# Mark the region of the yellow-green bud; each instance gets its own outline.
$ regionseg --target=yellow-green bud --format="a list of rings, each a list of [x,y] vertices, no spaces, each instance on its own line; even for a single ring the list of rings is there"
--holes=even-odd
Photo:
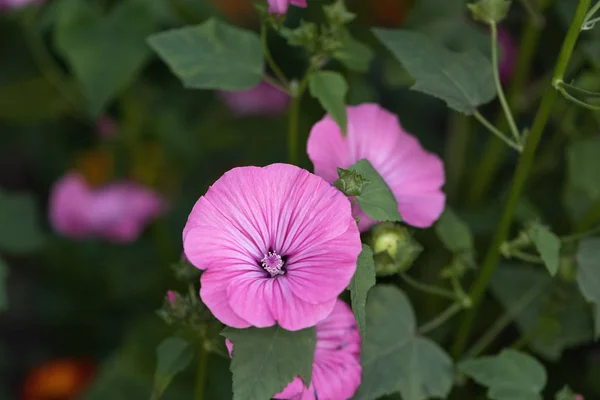
[[[421,245],[413,239],[408,230],[400,225],[388,222],[377,225],[372,231],[372,245],[376,269],[377,274],[381,276],[392,275],[409,269],[422,250]]]

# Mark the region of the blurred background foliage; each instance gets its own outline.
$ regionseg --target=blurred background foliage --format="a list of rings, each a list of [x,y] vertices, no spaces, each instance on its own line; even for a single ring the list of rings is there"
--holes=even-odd
[[[59,376],[65,369],[50,363],[61,359],[91,380],[81,399],[147,399],[151,392],[157,343],[172,332],[155,314],[168,289],[186,290],[175,279],[171,266],[181,257],[181,232],[192,205],[214,180],[233,166],[267,164],[286,160],[286,116],[236,116],[213,91],[186,90],[149,48],[145,37],[161,30],[199,23],[213,16],[249,29],[259,30],[259,21],[252,0],[50,0],[43,4],[0,15],[0,268],[0,399],[60,400],[30,388],[44,385],[45,374],[25,380],[31,371],[45,364]],[[377,102],[397,114],[406,130],[417,136],[425,148],[443,157],[461,120],[440,101],[410,90],[411,78],[369,32],[372,26],[417,30],[458,51],[475,47],[489,54],[487,30],[468,19],[463,0],[348,0],[348,7],[359,16],[351,25],[352,34],[375,50],[376,56],[366,75],[349,71],[338,65],[349,83],[348,103]],[[551,225],[559,235],[594,227],[600,220],[600,113],[578,109],[561,99],[556,106],[518,215],[523,224],[535,219]],[[68,171],[77,170],[96,187],[118,178],[129,178],[155,189],[169,200],[169,212],[150,226],[138,240],[130,244],[113,244],[95,240],[73,240],[54,234],[47,217],[49,194],[53,183]],[[566,382],[591,399],[600,397],[600,348],[590,345],[591,321],[589,307],[573,286],[571,278],[539,296],[520,313],[515,325],[501,337],[506,346],[519,337],[517,330],[536,331],[527,345],[547,363],[550,375],[548,393],[555,393]],[[482,159],[490,135],[474,123],[462,179],[448,185],[450,204],[468,224],[478,245],[488,240],[497,223],[506,186],[517,157],[512,152],[496,151],[497,174],[489,175],[490,185],[473,194],[479,170],[491,160]],[[503,25],[517,43],[533,40],[531,72],[520,92],[510,94],[519,120],[528,123],[546,83],[575,4],[572,0],[543,0],[543,36],[532,39],[532,16],[517,4]],[[541,271],[506,265],[493,282],[494,298],[484,302],[491,312],[482,313],[477,328],[483,330],[504,307],[508,308],[533,286],[549,277]],[[600,90],[600,28],[585,33],[569,69],[569,77],[588,90]],[[416,234],[425,250],[410,272],[430,281],[440,280],[439,271],[452,260],[431,231]],[[205,399],[231,399],[231,379],[228,359],[211,353]],[[277,62],[290,78],[302,74],[307,61],[302,51],[274,35],[268,40]],[[305,95],[300,124],[301,144],[323,112],[315,100]],[[188,399],[194,376],[188,371],[178,376],[165,394],[166,399]],[[308,10],[291,7],[288,25],[295,26],[303,18],[315,21],[323,18],[318,4],[326,0],[309,0]],[[423,321],[440,312],[439,302],[408,290]],[[435,332],[442,344],[447,340],[448,328]],[[490,104],[482,112],[495,117],[497,104]],[[305,154],[300,166],[312,168]]]

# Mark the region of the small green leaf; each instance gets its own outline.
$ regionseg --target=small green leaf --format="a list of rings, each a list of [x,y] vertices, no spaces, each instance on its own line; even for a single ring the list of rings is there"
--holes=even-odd
[[[276,393],[284,389],[296,376],[300,376],[306,385],[310,385],[316,340],[316,331],[314,327],[292,332],[277,326],[262,329],[254,328],[240,329],[225,328],[221,334],[226,337],[234,344],[233,359],[230,368],[233,374],[233,386],[234,400],[262,400],[270,398]]]
[[[467,5],[472,14],[474,19],[488,23],[496,23],[502,21],[506,16],[511,5],[511,1],[505,0],[480,0],[475,3]]]
[[[473,114],[479,106],[490,102],[496,94],[492,76],[492,67],[490,61],[477,50],[473,49],[460,53],[453,52],[420,33],[400,30],[393,30],[376,28],[372,30],[375,35],[393,54],[403,65],[416,81],[412,89],[425,93],[443,100],[452,108],[468,115]]]
[[[0,249],[7,252],[19,254],[32,252],[40,248],[44,240],[44,236],[38,224],[39,217],[35,202],[32,196],[28,194],[11,194],[0,189]]]
[[[329,24],[331,26],[335,28],[345,25],[349,23],[356,18],[356,15],[350,12],[347,8],[344,0],[336,0],[335,2],[329,5],[323,6],[324,13]]]
[[[596,339],[600,338],[600,238],[589,238],[581,241],[577,255],[578,266],[577,275],[577,283],[582,294],[586,300],[594,304],[595,336]]]
[[[600,136],[596,135],[572,141],[567,149],[566,157],[567,161],[568,181],[575,188],[583,191],[593,200],[600,199],[600,180],[597,173],[600,169],[600,157],[597,156],[600,154]]]
[[[202,89],[243,90],[252,88],[261,81],[264,67],[264,59],[260,39],[257,34],[227,24],[214,19],[209,20],[197,26],[180,28],[152,35],[147,39],[150,45],[183,83],[186,88]]]
[[[453,381],[452,360],[436,343],[426,338],[416,336],[416,323],[413,310],[407,298],[402,291],[393,286],[379,285],[371,290],[367,304],[367,327],[369,334],[363,341],[361,356],[362,372],[362,383],[355,396],[354,400],[371,400],[400,391],[403,400],[422,400],[434,397],[444,398],[449,394]]]
[[[488,388],[488,397],[492,400],[542,400],[541,392],[545,386],[547,378],[545,369],[536,359],[518,351],[508,349],[503,351],[497,356],[491,357],[489,356],[466,360],[458,364],[458,369],[463,373],[474,379],[478,383]]]
[[[154,391],[156,398],[159,398],[171,382],[175,375],[184,370],[190,363],[194,357],[194,347],[184,339],[177,337],[171,337],[164,340],[157,348],[157,363],[154,380]]]
[[[7,266],[2,258],[0,258],[0,312],[4,311],[6,309],[7,305],[6,284]]]
[[[356,272],[351,281],[350,285],[352,309],[354,313],[359,329],[362,340],[366,339],[366,320],[365,309],[369,290],[375,285],[376,281],[375,267],[373,257],[373,253],[369,246],[362,244],[362,251],[358,257]]]
[[[529,234],[546,267],[552,276],[556,275],[559,267],[561,242],[559,238],[546,227],[542,225],[536,224],[530,229]]]
[[[378,221],[401,221],[402,219],[398,210],[398,204],[390,188],[368,160],[362,159],[349,167],[349,170],[359,172],[367,181],[363,188],[361,195],[356,198],[362,210],[372,219]]]
[[[311,96],[319,100],[324,109],[328,112],[337,123],[344,134],[347,128],[347,118],[345,98],[348,90],[347,84],[342,75],[336,72],[328,71],[321,71],[311,74],[309,82],[309,88]]]
[[[451,209],[447,207],[436,223],[435,228],[436,233],[447,249],[455,253],[459,253],[464,251],[473,249],[474,245],[472,233],[468,225],[457,216]]]
[[[370,64],[374,57],[373,51],[366,45],[354,39],[346,29],[340,29],[336,36],[340,43],[340,48],[333,53],[333,57],[340,61],[350,70],[360,72],[366,72],[369,68]]]
[[[55,28],[54,39],[57,48],[66,58],[83,87],[84,92],[89,101],[92,113],[98,115],[109,102],[133,81],[149,57],[150,53],[144,41],[147,36],[154,31],[155,20],[146,1],[138,0],[119,2],[108,16],[103,16],[100,8],[78,0],[68,0],[61,4],[58,21]]]

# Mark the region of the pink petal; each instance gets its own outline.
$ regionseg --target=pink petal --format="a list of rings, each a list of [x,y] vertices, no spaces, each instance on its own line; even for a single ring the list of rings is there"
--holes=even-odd
[[[286,93],[264,81],[263,81],[256,86],[250,89],[242,91],[219,91],[218,95],[227,105],[237,117],[256,115],[263,116],[276,116],[282,114],[289,108],[290,98]]]
[[[56,182],[52,189],[49,202],[49,213],[50,221],[54,229],[59,233],[66,236],[77,238],[83,238],[89,236],[92,230],[87,221],[87,214],[86,207],[89,202],[90,194],[88,186],[81,175],[75,173],[71,173],[66,175]]]
[[[276,321],[270,310],[269,305],[272,295],[272,285],[276,280],[269,277],[267,272],[258,270],[238,275],[232,279],[227,287],[227,297],[229,304],[235,313],[253,326],[261,328],[272,326],[276,323]]]
[[[227,296],[227,287],[233,277],[243,272],[236,270],[225,271],[218,269],[212,269],[204,272],[201,277],[200,297],[204,303],[211,311],[216,318],[225,324],[232,327],[240,329],[248,327],[252,325],[237,315],[230,306]]]
[[[296,377],[292,382],[285,387],[283,391],[273,396],[273,398],[278,399],[290,399],[300,395],[306,388],[303,381],[300,377]]]
[[[291,4],[292,4],[296,6],[305,8],[307,7],[307,3],[306,0],[291,0]]]

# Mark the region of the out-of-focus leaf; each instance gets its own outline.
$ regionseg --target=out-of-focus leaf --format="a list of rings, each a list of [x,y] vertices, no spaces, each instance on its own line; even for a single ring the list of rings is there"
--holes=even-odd
[[[523,265],[503,265],[494,275],[491,286],[492,292],[506,310],[515,316],[515,322],[523,334],[531,334],[530,348],[542,357],[552,361],[559,359],[563,351],[568,348],[592,341],[593,325],[588,305],[572,284],[556,287],[551,286],[552,278],[543,270],[529,268]]]
[[[17,194],[9,193],[0,189],[0,249],[12,253],[20,254],[34,251],[40,248],[44,240],[44,236],[38,224],[39,218],[35,202],[32,196],[28,194]]]
[[[416,323],[413,311],[409,301],[402,291],[392,286],[379,285],[371,290],[367,304],[367,327],[369,334],[362,344],[361,363],[363,368],[362,383],[353,399],[360,400],[374,400],[382,396],[400,392],[404,400],[422,400],[434,397],[445,398],[450,391],[453,381],[452,360],[434,341],[416,335]]]
[[[600,157],[597,156],[600,154],[600,136],[597,135],[572,141],[567,149],[567,173],[569,184],[575,188],[582,190],[594,200],[600,198],[600,180],[597,172],[600,171]]]
[[[147,3],[142,0],[132,0],[119,2],[109,15],[104,16],[98,7],[94,7],[91,3],[78,0],[67,0],[61,4],[59,17],[55,29],[55,43],[57,48],[67,60],[81,83],[92,113],[98,115],[109,102],[132,82],[151,54],[145,42],[146,37],[154,31],[155,19]]]
[[[226,24],[215,19],[211,19],[200,25],[162,32],[149,37],[147,41],[180,80],[186,88],[201,89],[244,90],[253,87],[261,81],[264,67],[264,59],[260,39],[257,34]]]
[[[348,90],[348,86],[343,76],[337,72],[329,71],[320,71],[311,74],[309,82],[309,88],[311,96],[319,100],[322,106],[337,123],[342,131],[346,133],[347,124],[346,101],[346,95]]]
[[[362,159],[349,167],[349,170],[358,172],[368,181],[363,187],[360,195],[356,198],[362,210],[372,219],[378,221],[401,221],[402,219],[398,210],[398,204],[390,188],[368,160]]]
[[[478,51],[473,49],[460,53],[454,52],[435,42],[420,33],[400,30],[374,29],[374,34],[392,53],[403,65],[416,81],[412,89],[434,96],[446,102],[448,106],[460,112],[470,115],[474,113],[478,106],[488,103],[495,97],[496,91],[493,84],[491,62]]]
[[[376,284],[376,276],[372,250],[368,245],[362,244],[362,251],[359,255],[357,263],[357,270],[351,281],[350,285],[352,309],[359,328],[360,334],[363,341],[366,337],[366,305],[368,292]]]
[[[511,349],[502,351],[498,356],[489,356],[466,360],[458,364],[459,370],[472,378],[480,384],[488,388],[488,397],[492,400],[542,400],[541,392],[545,386],[547,378],[545,369],[541,363],[534,358],[525,354]]]
[[[259,400],[268,399],[285,388],[296,376],[300,376],[307,386],[310,385],[316,340],[316,331],[314,327],[292,332],[277,326],[262,329],[254,328],[240,329],[226,328],[221,334],[226,337],[234,344],[233,357],[231,368],[233,375],[233,386],[234,400]]]
[[[435,227],[436,233],[447,249],[456,253],[473,249],[473,237],[469,226],[456,215],[450,208],[446,208],[444,212],[436,223]]]
[[[7,272],[7,266],[2,258],[0,258],[0,312],[4,311],[5,310],[7,306],[6,283],[5,281]]]
[[[366,45],[354,39],[347,30],[341,29],[338,34],[338,38],[341,43],[341,48],[337,50],[333,53],[334,58],[335,58],[344,64],[348,69],[359,72],[366,72],[369,68],[374,56],[373,51]]]
[[[559,266],[561,242],[558,236],[557,236],[545,226],[537,224],[530,229],[529,234],[545,265],[552,276],[557,274]]]
[[[55,88],[47,80],[42,77],[38,77],[11,83],[0,86],[0,120],[15,122],[36,122],[50,120],[61,117],[69,112],[70,106]]]
[[[175,376],[186,368],[190,363],[194,357],[194,348],[190,343],[183,339],[178,337],[171,337],[166,339],[158,346],[156,351],[157,357],[157,363],[154,381],[154,395],[160,397]]]
[[[578,266],[577,271],[577,281],[580,290],[586,300],[593,303],[595,320],[595,339],[600,338],[600,238],[589,238],[582,241],[580,244],[577,255]]]

